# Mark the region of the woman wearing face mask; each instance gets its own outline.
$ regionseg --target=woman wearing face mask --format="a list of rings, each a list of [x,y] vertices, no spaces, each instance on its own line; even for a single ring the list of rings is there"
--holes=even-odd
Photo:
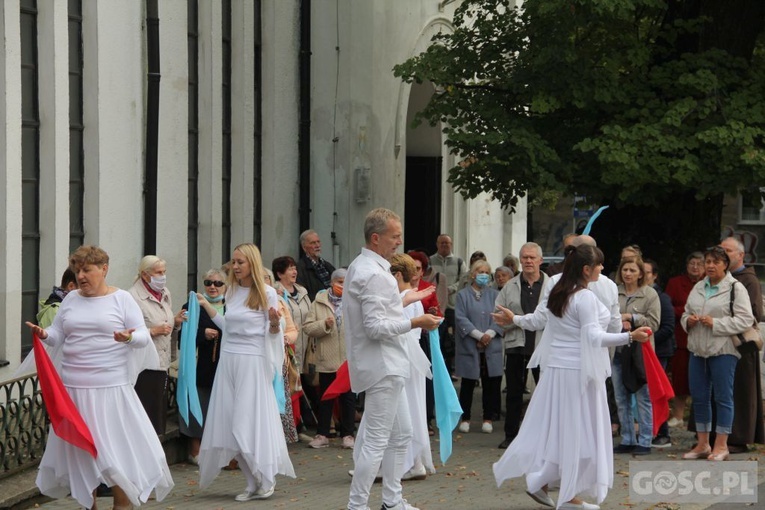
[[[141,259],[136,279],[133,285],[128,291],[138,304],[159,356],[160,364],[160,371],[148,370],[141,373],[136,384],[136,391],[150,418],[158,434],[164,434],[167,411],[167,398],[166,393],[167,373],[171,360],[171,338],[173,331],[179,328],[183,319],[183,309],[174,316],[170,292],[166,287],[166,262],[155,255],[147,255]]]
[[[316,339],[317,357],[316,370],[319,374],[320,395],[322,395],[335,379],[337,371],[346,359],[346,348],[342,318],[342,299],[344,282],[347,271],[341,268],[334,271],[331,275],[331,285],[329,289],[318,293],[303,324],[303,328],[309,337]],[[337,425],[343,448],[352,449],[355,443],[354,435],[355,399],[353,392],[349,391],[337,397],[340,406],[341,418]],[[319,405],[317,435],[308,445],[313,448],[329,447],[329,433],[335,400],[322,400]]]
[[[477,260],[472,265],[470,271],[471,284],[458,292],[455,305],[456,343],[455,376],[462,377],[460,388],[459,399],[463,412],[459,429],[463,433],[469,432],[470,412],[472,405],[473,391],[480,377],[483,390],[483,419],[482,432],[490,434],[493,430],[492,422],[500,413],[501,383],[503,372],[503,354],[502,339],[503,329],[494,322],[491,316],[499,292],[489,286],[491,278],[491,266],[484,260]]]

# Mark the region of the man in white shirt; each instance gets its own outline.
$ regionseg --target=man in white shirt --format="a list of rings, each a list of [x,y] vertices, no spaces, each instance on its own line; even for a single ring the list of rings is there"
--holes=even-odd
[[[379,469],[383,476],[382,509],[417,510],[402,498],[401,480],[407,448],[412,435],[412,425],[403,385],[410,372],[410,363],[404,334],[415,328],[432,330],[438,327],[441,318],[428,314],[409,320],[405,318],[396,280],[391,273],[388,260],[402,243],[402,228],[399,216],[387,209],[379,208],[370,212],[365,219],[364,231],[366,246],[350,265],[344,284],[343,311],[347,357],[352,390],[357,393],[366,392],[365,407],[354,452],[354,471],[347,510],[368,510],[369,493]]]

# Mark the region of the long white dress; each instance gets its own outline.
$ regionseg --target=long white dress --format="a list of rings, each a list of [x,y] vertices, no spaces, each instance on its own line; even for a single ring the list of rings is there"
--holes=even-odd
[[[550,312],[540,345],[531,363],[538,360],[542,370],[540,381],[533,395],[517,436],[493,468],[498,487],[505,480],[525,475],[528,490],[534,493],[547,484],[551,487],[559,487],[558,506],[580,495],[587,495],[599,503],[604,500],[613,482],[613,460],[611,428],[604,381],[611,371],[607,347],[628,343],[628,333],[606,333],[611,314],[591,291],[584,289],[572,295],[562,318],[558,318]]]
[[[153,489],[160,501],[168,494],[174,485],[161,444],[133,388],[138,372],[143,368],[159,368],[159,360],[138,305],[126,291],[118,290],[102,297],[83,297],[78,291],[70,292],[63,301],[44,342],[60,352],[58,368],[62,381],[93,437],[97,451],[95,459],[88,453],[59,438],[51,428],[36,482],[42,493],[51,497],[59,498],[71,493],[80,505],[90,509],[93,505],[93,492],[102,482],[109,486],[117,485],[123,489],[134,506],[146,501]],[[130,344],[115,342],[114,331],[135,328]]]
[[[280,377],[283,358],[283,338],[281,333],[269,334],[267,311],[250,309],[245,305],[250,289],[237,286],[226,294],[226,317],[216,315],[212,320],[223,330],[220,360],[215,377],[199,455],[200,487],[206,488],[233,457],[240,457],[245,463],[240,462],[241,470],[247,469],[260,486],[267,488],[274,486],[276,474],[296,477],[288,453],[273,385],[274,376],[278,373]],[[277,294],[273,288],[267,286],[266,291],[269,306],[278,309]]]
[[[403,469],[405,473],[414,467],[418,459],[430,474],[435,473],[428,430],[426,407],[426,377],[432,378],[427,357],[421,348],[419,343],[421,332],[421,328],[415,328],[405,334],[411,354],[410,358],[412,367],[410,376],[405,383],[405,390],[410,411],[413,433],[412,439],[408,448]],[[404,314],[408,320],[425,314],[421,301],[415,301],[404,308]],[[402,299],[409,290],[401,293]]]

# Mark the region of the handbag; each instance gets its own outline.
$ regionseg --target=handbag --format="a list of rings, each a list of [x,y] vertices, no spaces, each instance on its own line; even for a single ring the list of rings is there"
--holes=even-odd
[[[622,383],[629,392],[635,393],[647,383],[642,347],[639,342],[631,342],[621,349]]]
[[[287,366],[287,382],[290,395],[302,391],[300,376],[300,372],[297,366],[296,358],[295,358],[292,346],[285,346],[285,362]]]
[[[759,328],[759,324],[755,323],[755,325],[747,328],[744,332],[731,336],[734,347],[739,348],[745,343],[750,342],[754,342],[758,350],[762,350],[763,342],[762,333]],[[734,283],[731,287],[731,291],[730,293],[731,297],[729,305],[731,317],[734,316],[733,306],[735,298],[735,290],[736,284]]]

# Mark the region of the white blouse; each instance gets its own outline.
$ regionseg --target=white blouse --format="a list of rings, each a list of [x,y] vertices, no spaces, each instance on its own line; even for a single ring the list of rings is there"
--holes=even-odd
[[[63,301],[52,325],[46,329],[48,336],[44,341],[48,345],[61,348],[60,377],[66,386],[84,388],[97,388],[119,386],[131,383],[130,363],[126,362],[132,349],[142,348],[148,345],[151,339],[149,332],[145,325],[141,310],[128,292],[119,289],[112,293],[96,297],[84,297],[77,291],[70,292]],[[114,340],[114,332],[135,328],[130,344]]]

